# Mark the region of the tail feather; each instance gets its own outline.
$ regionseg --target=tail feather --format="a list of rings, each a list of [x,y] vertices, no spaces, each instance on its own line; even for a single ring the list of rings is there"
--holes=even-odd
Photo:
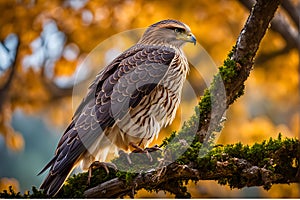
[[[42,184],[41,183],[40,189],[43,189],[46,194],[51,197],[56,195],[62,186],[64,182],[78,162],[83,154],[84,154],[86,150],[85,145],[81,141],[81,139],[78,134],[77,130],[73,129],[74,125],[74,122],[72,122],[65,132],[60,140],[56,150],[55,155],[51,160],[41,171],[39,175],[46,171],[49,167],[50,168],[49,172]]]
[[[90,147],[98,136],[97,134],[93,134],[88,130],[80,135],[78,134],[77,129],[73,126],[75,126],[73,121],[67,129],[60,140],[56,150],[54,158],[43,168],[39,174],[43,173],[50,167],[49,173],[39,188],[44,190],[48,196],[55,196],[58,192],[66,179],[81,159],[83,155],[87,152],[86,146]]]
[[[52,166],[55,161],[57,157],[56,155],[49,163],[48,161],[48,164],[37,174],[38,176],[44,173],[48,168]]]
[[[71,170],[71,169],[69,170],[64,170],[64,173],[52,175],[51,172],[48,175],[40,187],[40,189],[43,189],[46,193],[47,195],[52,197],[55,196],[63,185],[64,182],[68,176]]]
[[[58,156],[56,155],[39,173],[38,175],[40,175],[45,172],[48,168],[50,168],[49,172],[47,176],[44,180],[40,187],[40,189],[44,190],[45,191],[47,196],[52,197],[56,195],[59,191],[63,185],[65,181],[72,171],[75,163],[71,162],[63,168],[60,170],[56,171],[54,170],[55,166],[55,164],[57,161]]]

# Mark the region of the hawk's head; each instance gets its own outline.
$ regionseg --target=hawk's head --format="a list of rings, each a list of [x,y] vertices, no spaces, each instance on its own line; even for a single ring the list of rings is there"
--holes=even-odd
[[[167,44],[178,47],[181,47],[184,43],[189,42],[196,44],[196,39],[194,35],[192,33],[190,27],[185,24],[179,21],[175,20],[165,20],[158,22],[148,27],[148,28],[143,35],[139,43],[146,44]]]

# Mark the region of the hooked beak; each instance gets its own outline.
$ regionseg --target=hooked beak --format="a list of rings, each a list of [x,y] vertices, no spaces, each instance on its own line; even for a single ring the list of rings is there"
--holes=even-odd
[[[196,45],[196,41],[197,41],[195,36],[194,36],[191,32],[187,34],[187,36],[186,41],[189,42],[194,43],[192,44]]]

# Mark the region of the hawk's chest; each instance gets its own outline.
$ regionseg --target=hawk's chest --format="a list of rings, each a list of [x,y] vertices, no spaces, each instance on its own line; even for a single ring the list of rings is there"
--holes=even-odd
[[[150,131],[149,135],[157,135],[160,129],[171,123],[174,119],[176,114],[177,109],[180,103],[181,96],[183,84],[186,78],[188,70],[188,64],[186,59],[183,55],[178,53],[171,62],[167,72],[165,75],[148,97],[143,100],[140,105],[135,112],[143,113],[144,119],[149,118],[155,123],[148,125],[150,130],[153,125],[158,128],[152,129],[156,131]],[[138,109],[142,107],[144,109]]]
[[[187,72],[188,74],[188,69],[189,69],[187,60],[183,53],[180,51],[178,51],[179,53],[177,57],[176,55],[171,63],[169,68],[165,76],[162,80],[161,85],[167,89],[169,91],[168,92],[180,95],[182,90],[183,84],[186,78]]]
[[[183,53],[179,52],[178,56],[176,56],[172,62],[168,71],[163,79],[161,83],[162,87],[158,87],[157,91],[153,95],[157,96],[157,98],[162,97],[160,101],[162,102],[158,104],[160,111],[157,113],[161,113],[157,117],[160,122],[161,126],[165,126],[169,124],[174,120],[178,107],[180,103],[183,85],[185,81],[188,70],[189,69],[187,60]],[[165,93],[163,95],[160,93]]]
[[[157,137],[161,129],[171,123],[174,119],[180,103],[182,89],[188,70],[188,62],[182,52],[178,52],[170,64],[165,75],[149,95],[142,99],[140,103],[133,109],[132,109],[128,115],[118,122],[118,131],[121,135],[120,140],[122,137],[122,142],[118,142],[119,146],[127,146],[129,142],[137,143],[139,145],[146,146],[156,137]]]

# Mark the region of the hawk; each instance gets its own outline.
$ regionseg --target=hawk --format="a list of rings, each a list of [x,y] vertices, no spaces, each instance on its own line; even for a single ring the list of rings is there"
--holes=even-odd
[[[130,147],[142,148],[146,148],[152,140],[158,136],[161,128],[170,124],[173,120],[180,102],[183,84],[185,80],[189,68],[187,60],[181,48],[185,43],[190,42],[196,44],[196,39],[187,25],[177,20],[162,20],[148,27],[137,44],[125,51],[116,58],[99,73],[88,89],[87,95],[82,101],[75,113],[70,124],[65,131],[58,144],[53,158],[42,170],[40,174],[49,168],[49,172],[40,187],[50,196],[54,196],[60,189],[66,179],[75,167],[80,164],[82,169],[88,169],[94,161],[99,161],[104,162],[109,153],[118,152],[120,149],[128,151]]]

